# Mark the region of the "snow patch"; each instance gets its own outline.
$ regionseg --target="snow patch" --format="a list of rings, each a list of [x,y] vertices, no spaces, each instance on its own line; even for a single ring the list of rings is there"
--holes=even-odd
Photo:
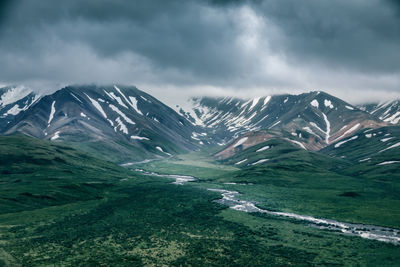
[[[255,151],[257,152],[261,152],[266,150],[270,148],[270,146],[269,145],[265,146]]]
[[[129,118],[121,111],[115,106],[111,104],[109,104],[110,108],[117,113],[122,117],[123,117],[126,122],[133,125],[136,123],[134,122]]]
[[[117,117],[116,120],[117,124],[116,128],[120,127],[120,131],[121,131],[126,134],[128,134],[128,130],[126,126],[120,118],[121,117]]]
[[[143,115],[143,113],[138,109],[137,104],[137,99],[135,97],[129,96],[130,101],[131,99],[132,106],[138,114]]]
[[[337,148],[346,143],[350,141],[354,140],[358,138],[357,134],[356,136],[354,136],[346,140],[340,142],[334,145],[335,148]]]
[[[399,122],[400,118],[400,111],[397,111],[397,112],[388,118],[384,119],[385,122],[389,122],[393,124],[397,124]]]
[[[134,106],[127,98],[122,92],[115,84],[114,87],[118,92],[125,100],[130,106],[134,108]]]
[[[379,141],[383,142],[386,142],[394,138],[395,137],[390,137],[388,138],[384,138]]]
[[[81,103],[83,103],[78,97],[71,92],[70,95],[71,93],[71,97],[72,96]]]
[[[390,149],[400,146],[400,142],[397,143],[393,145],[378,152],[379,153],[383,152]]]
[[[118,104],[128,109],[128,108],[122,100],[121,97],[118,96],[113,93],[115,92],[108,92],[104,90],[105,93],[112,99],[116,101],[117,101]]]
[[[164,151],[160,146],[156,146],[156,149],[163,153],[164,153],[171,156],[171,154]]]
[[[322,114],[326,124],[326,133],[325,131],[326,136],[325,140],[327,144],[329,144],[330,132],[331,128],[330,130],[330,123],[327,117],[323,112]]]
[[[309,133],[318,136],[307,126],[302,128],[304,129],[304,130]]]
[[[256,165],[260,164],[269,160],[270,159],[261,159],[251,164],[252,165]]]
[[[270,129],[279,124],[281,121],[279,121],[273,124],[273,125],[268,128],[269,129]]]
[[[56,101],[53,101],[51,107],[51,109],[48,121],[48,125],[50,125],[51,121],[53,120],[56,109],[55,111],[55,105]]]
[[[288,139],[289,141],[298,145],[302,148],[306,150],[305,146],[300,142],[299,141],[293,140]]]
[[[325,98],[324,103],[325,107],[328,107],[332,109],[333,107],[334,109],[334,107],[331,101],[326,99]]]
[[[318,108],[319,108],[319,102],[315,99],[313,100],[312,100],[310,104],[315,107]]]
[[[133,135],[129,138],[137,140],[150,140],[150,139],[146,137],[136,136]]]
[[[400,163],[400,161],[387,161],[383,162],[376,165],[386,165],[396,163]]]
[[[247,159],[243,159],[245,160],[242,160],[238,162],[235,163],[235,165],[239,165],[247,161]]]
[[[103,117],[107,119],[107,115],[106,114],[99,103],[95,100],[90,97],[85,93],[85,94],[89,99],[94,107],[101,113]]]
[[[271,96],[266,96],[268,97],[265,97],[262,109],[261,110],[261,111],[265,109],[266,108],[268,103],[271,99]]]
[[[354,108],[350,106],[347,105],[344,107],[350,110],[354,110]]]
[[[360,125],[360,123],[358,123],[352,127],[339,137],[334,140],[333,142],[337,142],[336,141],[341,139],[350,133],[356,130]]]
[[[54,135],[52,136],[50,140],[55,140],[59,138],[60,136],[59,137],[60,131],[56,131]]]
[[[248,137],[244,137],[240,139],[234,146],[235,147],[236,147],[242,144],[247,141]]]
[[[253,109],[257,104],[259,102],[260,98],[258,97],[259,98],[254,98],[252,102],[252,105],[250,106],[249,111]]]
[[[16,104],[11,108],[7,111],[7,112],[2,115],[6,116],[9,115],[14,115],[14,116],[18,114],[23,110],[25,110],[25,108],[19,108],[19,106],[20,105]]]

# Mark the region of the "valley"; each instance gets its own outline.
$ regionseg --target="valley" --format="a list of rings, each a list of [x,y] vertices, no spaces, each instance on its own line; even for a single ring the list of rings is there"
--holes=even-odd
[[[27,90],[22,94],[25,107],[16,95],[12,97],[16,102],[6,101],[5,112],[15,105],[21,110],[12,118],[7,115],[0,118],[4,126],[0,140],[0,266],[81,265],[119,265],[123,266],[164,265],[254,266],[309,265],[396,265],[400,260],[400,152],[400,125],[384,120],[323,92],[266,97],[246,101],[232,98],[198,100],[190,112],[175,111],[151,96],[132,86],[68,86],[51,95],[25,100]],[[392,104],[390,111],[397,112]]]

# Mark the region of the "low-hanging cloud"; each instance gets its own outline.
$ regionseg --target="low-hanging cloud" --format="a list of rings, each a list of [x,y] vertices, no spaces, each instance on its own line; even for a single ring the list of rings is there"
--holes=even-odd
[[[271,93],[299,92],[306,90],[325,90],[353,102],[359,102],[400,96],[400,8],[396,1],[360,0],[349,1],[339,0],[335,1],[313,0],[300,3],[294,0],[278,1],[209,1],[179,0],[165,1],[159,0],[111,1],[107,0],[87,1],[18,0],[5,2],[0,7],[0,82],[34,84],[39,88],[45,85],[53,86],[72,83],[120,83],[135,84],[151,93],[163,95],[168,102],[170,95],[166,90],[175,92],[183,97],[213,93],[241,96]]]

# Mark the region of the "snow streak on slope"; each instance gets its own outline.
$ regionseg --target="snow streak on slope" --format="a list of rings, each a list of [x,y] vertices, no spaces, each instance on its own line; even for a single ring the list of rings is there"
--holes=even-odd
[[[257,104],[260,99],[261,98],[254,98],[252,102],[252,104],[249,109],[249,111],[253,109]]]
[[[129,96],[131,97],[129,97],[132,102],[132,106],[138,114],[143,115],[143,113],[138,109],[137,105],[137,101],[135,97]]]
[[[395,144],[390,146],[389,147],[384,149],[378,152],[380,153],[390,149],[392,149],[400,146],[400,142],[399,142]]]
[[[400,163],[400,161],[387,161],[383,162],[376,165],[385,165],[397,163]]]
[[[115,92],[108,92],[104,90],[105,93],[112,99],[116,101],[117,101],[118,104],[126,108],[127,110],[128,108],[122,100],[121,97],[118,96],[113,93]]]
[[[268,146],[265,146],[255,151],[257,152],[261,152],[266,150],[270,148],[270,146],[266,145]]]
[[[356,136],[354,136],[350,138],[343,141],[339,142],[333,146],[336,148],[337,148],[346,143],[350,141],[354,140],[358,138],[357,134]]]
[[[114,87],[118,92],[125,100],[128,104],[134,108],[133,104],[132,104],[122,92],[115,84]]]
[[[330,123],[327,117],[323,112],[322,114],[326,124],[326,133],[325,131],[326,136],[325,140],[327,144],[329,144],[330,132],[331,128],[330,130]]]
[[[48,121],[48,125],[50,125],[51,121],[52,121],[56,110],[55,109],[55,105],[56,101],[53,101],[51,107],[51,109]]]
[[[288,139],[289,141],[300,146],[302,148],[306,150],[307,150],[305,146],[300,142],[295,140]]]
[[[90,97],[85,93],[85,94],[91,102],[94,107],[101,113],[103,117],[107,119],[107,115],[106,114],[99,103],[95,100]]]
[[[150,139],[146,137],[136,136],[133,135],[129,138],[137,140],[150,140]]]
[[[343,138],[354,131],[358,128],[359,128],[360,124],[361,123],[358,123],[344,133],[339,137],[334,140],[333,142],[335,142]]]
[[[14,116],[18,114],[23,110],[25,110],[24,108],[20,108],[18,104],[16,104],[11,108],[7,111],[7,112],[3,114],[4,116],[9,115],[14,115]]]
[[[60,131],[56,131],[54,135],[52,136],[50,140],[53,140],[51,141],[58,139],[60,136],[59,137]]]
[[[128,134],[129,133],[127,128],[126,126],[120,118],[121,117],[117,117],[116,120],[117,124],[116,128],[118,128],[119,126],[120,130],[121,131],[126,134]]]
[[[160,146],[156,146],[156,149],[163,153],[164,153],[171,156],[171,154],[167,152],[164,151]]]
[[[244,159],[240,161],[235,163],[235,165],[239,165],[247,161],[247,159]]]
[[[265,162],[269,160],[270,159],[261,159],[251,164],[252,165],[257,165]]]
[[[134,122],[129,118],[120,110],[115,106],[111,104],[109,104],[110,108],[117,113],[122,117],[123,117],[126,122],[133,125],[136,123]]]
[[[233,146],[236,147],[243,144],[243,143],[247,141],[248,137],[244,137],[242,138]]]

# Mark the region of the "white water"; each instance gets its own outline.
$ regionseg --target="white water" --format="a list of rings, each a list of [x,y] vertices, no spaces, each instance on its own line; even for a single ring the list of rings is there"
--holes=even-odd
[[[252,202],[238,199],[239,193],[235,191],[231,191],[219,189],[208,189],[208,190],[221,193],[223,198],[216,201],[217,202],[228,206],[232,209],[251,213],[256,212],[264,213],[276,216],[280,216],[303,221],[309,222],[311,226],[334,231],[338,231],[345,235],[358,236],[363,238],[398,244],[400,243],[400,230],[398,229],[389,228],[371,225],[358,224],[346,223],[328,219],[317,218],[310,216],[291,213],[279,212],[261,209],[259,208]]]
[[[197,180],[197,179],[191,176],[180,175],[176,175],[160,174],[153,172],[148,172],[144,170],[140,169],[135,169],[135,171],[141,172],[141,173],[146,175],[160,177],[172,179],[176,179],[174,180],[176,181],[171,183],[174,184],[182,185],[187,182],[191,182]]]
[[[302,215],[291,213],[272,211],[260,208],[250,201],[242,200],[238,198],[241,194],[236,191],[232,191],[220,189],[207,189],[210,191],[221,193],[222,198],[215,201],[221,204],[225,205],[232,209],[249,213],[256,212],[263,213],[275,216],[279,216],[303,221],[308,222],[309,226],[327,230],[335,231],[344,235],[357,236],[367,239],[375,240],[383,242],[392,243],[396,245],[400,244],[400,230],[392,228],[361,224],[347,223],[328,219],[318,218],[306,215]],[[172,184],[182,185],[187,182],[192,182],[197,180],[195,177],[182,175],[174,175],[160,174],[139,169],[134,170],[146,175],[167,178],[176,180]],[[236,184],[234,183],[224,183],[227,184]]]

